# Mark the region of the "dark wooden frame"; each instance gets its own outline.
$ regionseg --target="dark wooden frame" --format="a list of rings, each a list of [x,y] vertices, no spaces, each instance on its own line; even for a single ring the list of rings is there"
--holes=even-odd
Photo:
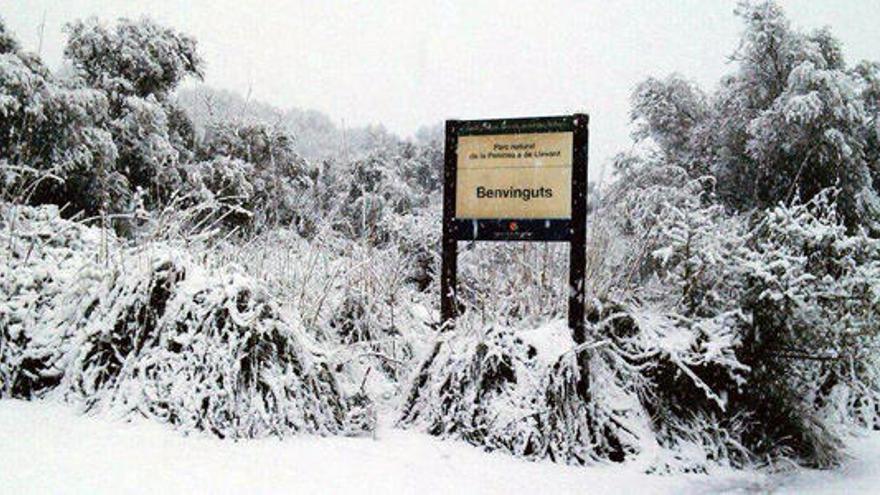
[[[512,119],[478,120],[465,121],[453,120],[446,121],[443,214],[441,288],[441,316],[443,328],[451,328],[457,311],[455,299],[457,272],[457,241],[527,241],[566,242],[570,244],[568,320],[575,342],[579,344],[585,342],[584,311],[584,289],[585,267],[589,117],[583,113],[564,116]],[[523,133],[562,132],[573,131],[571,219],[456,219],[455,205],[457,174],[457,151],[458,137],[466,135],[514,134]]]

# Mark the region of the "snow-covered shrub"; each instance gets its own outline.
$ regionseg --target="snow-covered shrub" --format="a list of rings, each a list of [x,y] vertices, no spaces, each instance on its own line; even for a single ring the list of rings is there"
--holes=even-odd
[[[327,360],[341,386],[352,393],[364,392],[388,405],[399,394],[403,379],[425,352],[437,318],[436,313],[430,309],[436,299],[435,293],[421,291],[412,277],[416,267],[411,255],[395,245],[378,247],[366,242],[353,241],[326,227],[320,234],[311,239],[302,238],[295,230],[270,230],[253,237],[244,243],[236,242],[223,243],[212,259],[216,262],[234,261],[250,273],[261,278],[292,320],[299,321],[306,332],[328,350]]]
[[[697,372],[706,387],[702,400],[652,371],[659,404],[675,405],[653,418],[667,444],[691,438],[707,443],[704,450],[721,452],[718,435],[688,435],[695,425],[709,426],[736,440],[743,449],[727,450],[739,458],[788,456],[812,465],[829,466],[840,460],[840,426],[877,427],[877,314],[878,260],[876,238],[878,205],[876,160],[880,149],[872,124],[876,119],[876,67],[866,62],[848,71],[839,42],[825,29],[806,34],[793,29],[775,0],[742,2],[736,10],[746,26],[734,57],[735,69],[709,98],[680,76],[647,80],[634,91],[632,116],[642,151],[621,156],[616,164],[619,179],[606,196],[605,223],[611,233],[630,241],[617,255],[618,270],[630,276],[613,278],[604,300],[657,306],[692,330],[702,328],[730,336],[728,347],[739,366]],[[722,401],[706,401],[712,394]]]
[[[634,424],[645,418],[627,407],[627,397],[619,392],[613,380],[590,378],[593,373],[608,373],[600,368],[603,363],[580,360],[568,328],[559,320],[529,331],[497,326],[484,327],[476,317],[459,319],[455,332],[448,332],[439,336],[433,350],[414,375],[399,421],[401,426],[418,428],[438,436],[459,438],[491,450],[500,450],[531,459],[547,458],[566,463],[581,464],[600,459],[622,460],[638,450]],[[593,392],[591,384],[603,384]]]
[[[741,334],[750,321],[738,304],[743,285],[739,268],[748,225],[742,218],[728,216],[722,207],[713,202],[711,178],[691,179],[679,167],[667,167],[649,161],[629,171],[633,179],[618,186],[609,197],[612,201],[605,213],[608,218],[608,228],[630,243],[623,258],[634,276],[628,280],[619,280],[602,303],[600,298],[590,318],[594,321],[610,320],[605,331],[598,326],[599,335],[609,339],[619,351],[614,355],[639,368],[634,381],[643,380],[648,383],[637,392],[649,410],[659,443],[674,450],[694,441],[707,453],[707,460],[741,465],[754,457],[740,442],[744,423],[743,413],[731,400],[746,380],[750,370],[740,361]],[[693,435],[695,424],[712,425],[716,433],[711,435]]]
[[[442,155],[438,143],[433,141],[418,143],[401,140],[380,128],[368,136],[353,156],[345,155],[338,160],[326,161],[319,167],[314,184],[314,199],[322,207],[314,212],[316,224],[326,220],[331,222],[333,229],[349,238],[364,239],[373,244],[382,245],[394,241],[393,235],[399,233],[398,222],[430,205],[431,209],[439,207],[439,176],[442,169]]]
[[[88,325],[78,337],[75,354],[64,378],[63,391],[69,397],[80,399],[89,407],[143,415],[190,430],[206,430],[223,437],[249,437],[305,431],[315,433],[356,433],[370,427],[362,422],[368,418],[339,393],[334,379],[320,357],[313,354],[304,333],[284,320],[264,288],[242,273],[205,271],[183,253],[159,249],[132,257],[130,270],[116,270],[101,288]]]
[[[836,190],[826,190],[808,202],[787,207],[781,206],[767,212],[754,228],[743,268],[747,285],[742,304],[751,316],[752,324],[744,338],[743,360],[753,367],[752,384],[784,395],[785,410],[795,409],[805,414],[832,413],[837,409],[837,418],[818,417],[816,435],[835,424],[825,419],[850,422],[878,429],[878,369],[875,355],[880,336],[880,242],[867,236],[863,231],[849,234],[837,212]],[[784,423],[784,418],[770,417],[763,420],[767,425]]]
[[[207,127],[204,137],[199,144],[199,156],[206,160],[199,165],[201,169],[213,168],[214,180],[207,180],[202,184],[217,197],[228,196],[234,191],[240,205],[253,213],[253,221],[247,224],[251,227],[268,228],[278,226],[299,227],[302,232],[310,227],[304,224],[306,214],[313,199],[310,190],[316,171],[294,151],[294,136],[280,127],[263,123],[247,124],[235,121],[216,121]],[[233,171],[246,170],[242,176],[233,178]]]
[[[741,435],[741,419],[730,403],[728,395],[742,384],[749,370],[735,356],[740,342],[736,330],[742,318],[738,313],[723,313],[714,317],[685,316],[666,303],[646,301],[604,302],[593,300],[588,315],[591,333],[603,344],[594,351],[595,359],[605,362],[619,388],[640,404],[649,420],[649,434],[642,437],[645,454],[651,454],[653,444],[668,451],[655,459],[646,459],[650,470],[706,470],[709,462],[743,465],[754,457],[738,440]],[[712,426],[711,431],[694,431],[695,425]]]
[[[707,471],[711,463],[726,462],[740,466],[755,458],[739,441],[742,419],[734,413],[727,419],[727,391],[735,388],[748,370],[735,356],[738,340],[725,315],[711,320],[689,320],[657,305],[636,303],[604,304],[593,300],[588,318],[590,341],[578,347],[565,323],[558,319],[534,328],[482,324],[480,315],[467,313],[457,320],[455,330],[441,335],[412,378],[398,424],[444,437],[458,438],[490,450],[500,450],[531,459],[549,459],[570,464],[583,464],[600,461],[636,461],[648,471]],[[695,431],[693,426],[714,424],[714,430]]]
[[[157,204],[177,191],[184,185],[178,169],[180,162],[180,155],[173,142],[173,130],[169,125],[167,108],[152,95],[145,97],[129,96],[121,100],[114,108],[111,130],[119,155],[114,167],[124,173],[132,191],[139,188],[148,192],[149,202]]]
[[[0,207],[0,280],[0,397],[30,398],[42,395],[61,382],[66,366],[66,357],[71,347],[76,327],[85,325],[89,317],[95,287],[104,274],[96,255],[107,250],[106,244],[114,240],[103,236],[100,230],[60,219],[57,206],[46,206],[34,208],[3,203]]]
[[[254,187],[251,182],[254,168],[252,164],[238,159],[223,157],[219,157],[210,160],[194,163],[187,167],[187,176],[188,188],[193,191],[192,198],[185,203],[197,203],[201,201],[217,201],[230,206],[229,214],[225,215],[222,221],[224,225],[231,228],[248,226],[251,222],[253,217],[254,197]]]
[[[678,430],[671,439],[687,432],[690,420],[721,426],[746,451],[761,458],[787,456],[812,465],[829,466],[839,461],[841,442],[836,431],[841,423],[877,428],[877,369],[873,351],[877,345],[880,277],[878,243],[861,231],[850,234],[837,213],[835,192],[827,189],[806,203],[779,207],[750,217],[729,217],[712,204],[692,204],[682,210],[669,203],[662,209],[664,216],[638,237],[653,241],[652,255],[659,263],[649,268],[634,297],[660,305],[700,340],[723,337],[729,358],[714,370],[700,366],[695,375],[705,382],[703,398],[717,397],[716,406],[683,393],[680,384],[652,376],[658,396],[668,398],[666,412],[675,412],[666,422]],[[650,327],[639,324],[640,334]]]
[[[325,353],[290,315],[284,315],[263,284],[233,266],[207,267],[177,246],[151,242],[135,248],[119,249],[104,259],[94,259],[96,230],[80,228],[78,224],[58,219],[57,211],[16,207],[32,213],[17,218],[25,226],[3,230],[7,241],[17,246],[2,280],[10,303],[0,306],[1,372],[3,394],[27,397],[52,393],[90,409],[108,410],[123,416],[145,416],[178,426],[184,431],[207,431],[222,437],[249,437],[300,432],[357,434],[373,427],[372,404],[364,397],[342,393],[326,362]],[[57,261],[64,279],[53,280],[42,273]],[[26,239],[47,243],[51,249],[27,247]],[[85,237],[57,235],[70,228]],[[59,255],[74,251],[69,262]]]

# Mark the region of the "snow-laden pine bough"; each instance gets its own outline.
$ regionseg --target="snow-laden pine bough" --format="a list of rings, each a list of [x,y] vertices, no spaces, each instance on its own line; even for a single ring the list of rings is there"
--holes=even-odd
[[[94,256],[101,241],[100,231],[59,219],[51,208],[5,207],[4,222],[18,222],[18,229],[4,228],[1,242],[10,248],[3,270],[3,305],[0,309],[0,386],[3,396],[29,398],[53,395],[83,406],[87,410],[103,410],[126,417],[144,416],[174,425],[185,431],[205,431],[223,437],[254,437],[302,432],[322,434],[358,434],[373,428],[372,405],[363,395],[345,395],[304,330],[285,316],[258,282],[232,268],[208,269],[183,250],[161,244],[148,244],[137,249],[117,249],[118,257],[106,264]]]

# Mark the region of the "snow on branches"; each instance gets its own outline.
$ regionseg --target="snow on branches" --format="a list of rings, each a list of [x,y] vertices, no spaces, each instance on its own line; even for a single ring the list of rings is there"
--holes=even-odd
[[[91,410],[105,410],[124,417],[144,416],[174,425],[185,431],[206,431],[222,437],[284,436],[295,432],[356,434],[373,428],[370,402],[365,397],[343,395],[317,347],[303,329],[284,317],[263,285],[232,267],[210,269],[196,262],[189,253],[165,244],[149,244],[130,250],[115,250],[113,266],[94,259],[95,230],[58,219],[56,211],[13,207],[4,209],[4,222],[18,222],[16,230],[4,228],[1,242],[15,246],[4,266],[3,300],[10,301],[0,307],[0,389],[4,396],[25,397],[57,395]]]

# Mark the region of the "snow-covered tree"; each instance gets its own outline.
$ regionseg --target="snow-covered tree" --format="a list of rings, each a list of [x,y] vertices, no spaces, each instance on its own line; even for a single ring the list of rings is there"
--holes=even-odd
[[[172,90],[187,76],[203,76],[203,62],[196,50],[196,41],[190,37],[159,25],[148,18],[135,21],[122,18],[111,29],[94,18],[83,21],[76,21],[67,25],[68,41],[64,54],[90,86],[101,89],[116,98],[135,96],[143,98],[152,95],[163,102]]]
[[[695,176],[706,174],[705,164],[696,159],[692,154],[694,144],[690,142],[698,126],[705,121],[708,112],[706,96],[696,85],[675,74],[663,80],[650,78],[640,83],[633,92],[632,97],[631,120],[637,125],[633,136],[637,140],[652,138],[666,155],[667,160],[683,165]]]
[[[108,100],[101,92],[72,84],[54,77],[37,57],[21,50],[0,21],[0,37],[3,47],[0,59],[0,159],[4,165],[0,185],[4,199],[39,203],[52,202],[60,205],[69,204],[72,210],[95,214],[107,203],[122,196],[127,187],[125,177],[115,172],[113,166],[117,156],[117,150],[106,127],[108,119]]]
[[[810,202],[789,207],[778,207],[767,212],[752,231],[741,268],[746,286],[741,298],[741,304],[752,320],[743,339],[742,357],[752,368],[751,386],[759,392],[756,400],[781,400],[777,413],[783,416],[793,408],[807,415],[833,399],[832,394],[847,390],[842,406],[847,416],[870,427],[878,427],[878,386],[872,358],[880,338],[880,293],[880,243],[862,231],[849,235],[837,212],[835,197],[840,191],[826,190],[816,195]],[[783,425],[779,416],[761,419],[768,424]]]
[[[869,62],[848,70],[839,43],[827,29],[805,34],[793,29],[778,4],[772,0],[740,3],[736,12],[746,25],[739,46],[732,57],[736,69],[722,80],[718,90],[707,97],[695,86],[675,75],[662,80],[651,78],[639,85],[633,94],[632,118],[637,125],[635,136],[639,141],[649,137],[665,157],[665,161],[687,170],[692,179],[706,174],[714,177],[718,196],[725,204],[739,210],[771,207],[780,202],[807,201],[826,187],[839,187],[842,192],[837,198],[841,213],[850,229],[862,224],[879,233],[880,200],[876,187],[878,146],[877,137],[876,71]]]
[[[102,92],[109,102],[110,130],[120,154],[114,168],[127,179],[132,193],[139,189],[144,191],[149,205],[160,204],[184,185],[178,167],[192,156],[193,134],[192,125],[185,116],[169,99],[170,94],[185,77],[201,78],[203,62],[197,52],[195,40],[147,19],[136,21],[121,19],[111,29],[95,19],[70,23],[67,27],[68,39],[64,54],[72,62],[75,75],[87,85]]]
[[[197,153],[202,160],[215,160],[219,157],[236,160],[246,163],[251,172],[240,179],[248,183],[250,187],[241,186],[237,188],[241,192],[249,188],[248,196],[239,199],[245,207],[257,214],[257,222],[262,225],[292,225],[302,227],[307,212],[311,211],[312,194],[311,190],[316,171],[294,151],[294,138],[284,130],[264,123],[250,124],[221,121],[209,127]]]

